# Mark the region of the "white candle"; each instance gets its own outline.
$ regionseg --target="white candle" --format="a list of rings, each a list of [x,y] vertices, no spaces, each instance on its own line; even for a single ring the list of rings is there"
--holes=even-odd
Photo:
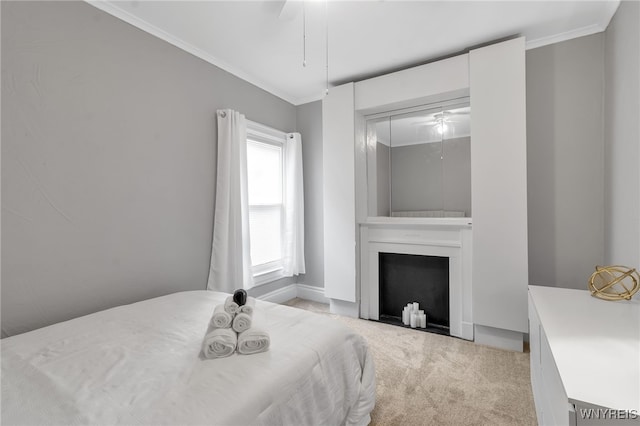
[[[422,313],[419,318],[420,320],[420,327],[422,328],[426,328],[427,324],[426,318],[426,314]]]
[[[412,312],[410,320],[410,324],[411,328],[416,328],[417,326],[417,314]]]
[[[417,302],[413,302],[413,311],[416,312],[419,310],[419,303]]]
[[[410,321],[410,313],[408,308],[406,306],[403,310],[402,315],[402,321],[404,325],[409,325]]]

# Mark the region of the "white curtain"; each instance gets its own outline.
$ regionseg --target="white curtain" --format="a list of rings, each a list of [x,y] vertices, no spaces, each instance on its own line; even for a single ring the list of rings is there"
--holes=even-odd
[[[285,160],[285,196],[284,200],[285,218],[285,225],[283,271],[285,276],[297,275],[305,272],[304,247],[304,205],[301,137],[300,133],[288,133],[286,137],[284,148]]]
[[[207,288],[211,290],[230,292],[240,288],[249,288],[253,286],[253,277],[251,269],[247,175],[246,121],[245,116],[235,111],[227,109],[217,111],[218,139],[216,194],[213,233],[213,240],[210,270]]]

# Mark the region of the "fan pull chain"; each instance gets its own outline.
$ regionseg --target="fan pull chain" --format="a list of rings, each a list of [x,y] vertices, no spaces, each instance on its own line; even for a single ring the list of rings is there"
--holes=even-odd
[[[302,9],[303,31],[303,59],[302,63],[303,67],[306,67],[306,11],[305,2],[304,0],[302,1],[302,5],[303,11]]]
[[[326,40],[325,44],[326,50],[325,54],[326,56],[326,85],[325,94],[327,95],[329,92],[329,32],[328,34],[329,28],[329,18],[328,5],[329,1],[325,0],[325,11],[326,25],[325,32]]]

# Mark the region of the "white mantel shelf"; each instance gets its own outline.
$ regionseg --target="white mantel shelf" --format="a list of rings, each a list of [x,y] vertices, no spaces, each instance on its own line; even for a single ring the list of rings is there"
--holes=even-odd
[[[640,411],[640,300],[637,295],[630,301],[615,302],[602,300],[592,297],[588,291],[534,286],[529,286],[529,292],[550,346],[566,395],[570,402],[586,406],[598,406],[616,409]]]
[[[403,227],[408,225],[415,227],[444,227],[471,228],[472,224],[472,218],[461,218],[457,217],[447,218],[408,217],[407,217],[369,217],[364,221],[359,223],[359,225],[394,227],[392,226]]]

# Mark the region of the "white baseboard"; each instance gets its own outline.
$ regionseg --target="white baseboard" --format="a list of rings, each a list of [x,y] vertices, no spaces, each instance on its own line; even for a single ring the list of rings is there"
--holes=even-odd
[[[324,292],[324,288],[316,287],[303,284],[297,284],[297,297],[303,299],[326,304],[329,304],[330,299],[325,296]]]
[[[302,284],[291,284],[257,297],[256,298],[260,300],[263,300],[275,303],[283,303],[297,297],[303,299],[326,304],[329,304],[329,299],[325,297],[323,288],[316,287]]]
[[[291,284],[286,286],[257,297],[257,299],[280,304],[297,297],[296,284]]]
[[[475,324],[475,343],[498,348],[520,352],[523,352],[523,333],[514,331],[501,329]]]

